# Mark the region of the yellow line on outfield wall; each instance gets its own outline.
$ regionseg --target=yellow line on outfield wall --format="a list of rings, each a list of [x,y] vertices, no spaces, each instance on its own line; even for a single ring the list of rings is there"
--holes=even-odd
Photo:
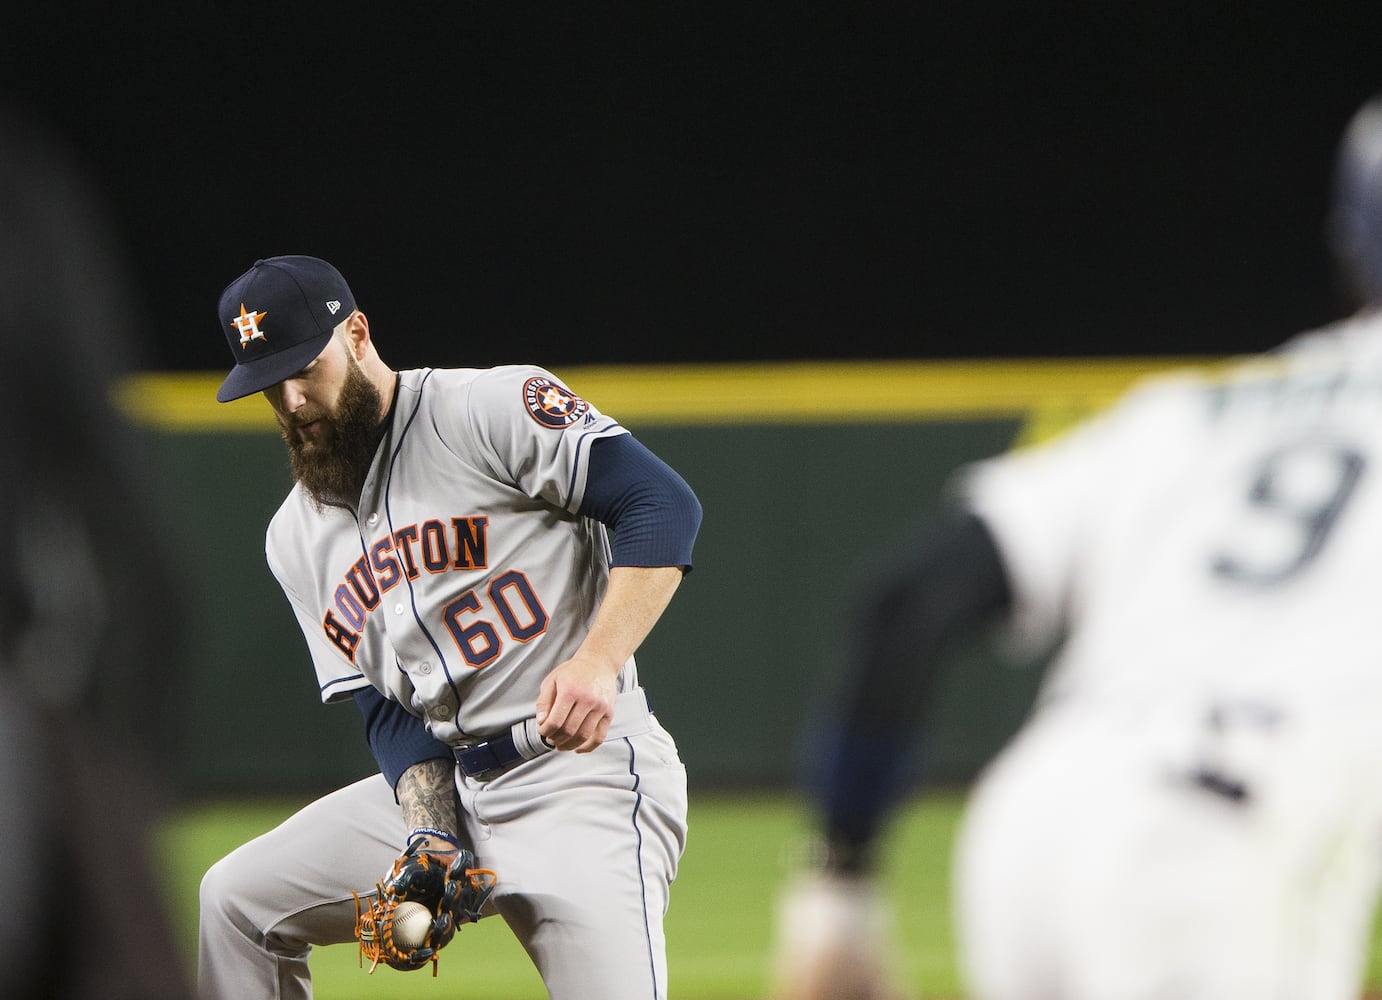
[[[571,389],[628,426],[770,423],[829,423],[1014,418],[1054,406],[1085,410],[1112,401],[1138,377],[1176,367],[1206,363],[1206,359],[1144,357],[1116,359],[790,362],[628,366],[571,366],[554,371]],[[257,396],[222,405],[214,401],[223,373],[144,373],[125,378],[113,389],[116,407],[138,425],[171,432],[275,431],[269,406]]]

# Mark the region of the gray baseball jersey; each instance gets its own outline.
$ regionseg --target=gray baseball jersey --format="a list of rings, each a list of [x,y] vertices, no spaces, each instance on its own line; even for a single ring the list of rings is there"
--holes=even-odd
[[[289,495],[271,522],[266,539],[269,564],[292,604],[311,651],[324,701],[343,699],[365,684],[373,685],[423,718],[436,739],[451,743],[505,729],[532,714],[542,678],[575,651],[588,630],[608,576],[609,544],[602,524],[578,516],[592,442],[627,431],[538,367],[509,366],[485,370],[418,370],[401,372],[391,425],[365,483],[359,514],[343,508],[316,508],[300,487]],[[632,658],[621,672],[621,691],[637,686],[636,668]]]
[[[593,442],[627,432],[539,367],[515,366],[484,370],[419,370],[401,372],[393,413],[368,475],[358,511],[316,506],[296,488],[273,517],[267,536],[267,556],[307,639],[325,702],[372,684],[423,719],[435,737],[452,745],[495,734],[532,715],[543,677],[577,650],[597,610],[608,579],[609,543],[602,525],[579,515]],[[548,752],[486,779],[457,775],[463,840],[499,879],[485,913],[499,912],[532,958],[553,1000],[666,1000],[667,980],[662,922],[687,834],[686,775],[673,740],[650,712],[631,657],[625,666],[605,742],[588,753]],[[199,989],[206,1000],[237,1000],[247,996],[311,997],[311,946],[354,941],[354,894],[369,895],[407,834],[389,782],[377,774],[318,799],[276,828],[224,857],[202,883]]]

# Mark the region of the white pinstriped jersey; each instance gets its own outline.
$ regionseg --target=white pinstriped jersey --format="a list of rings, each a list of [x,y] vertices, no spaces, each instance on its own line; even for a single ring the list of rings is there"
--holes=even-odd
[[[268,526],[266,549],[270,567],[289,599],[311,651],[324,701],[340,700],[370,683],[423,718],[436,738],[448,742],[496,732],[532,714],[542,678],[577,649],[600,602],[608,578],[609,542],[603,525],[578,515],[593,441],[627,431],[565,388],[550,372],[529,365],[483,369],[401,371],[392,421],[373,461],[357,512],[330,506],[317,511],[300,486],[291,492]],[[621,691],[638,684],[632,658],[621,673]]]
[[[1020,635],[1050,641],[1071,630],[1046,681],[1044,695],[1122,699],[1199,698],[1249,693],[1289,701],[1382,706],[1382,628],[1378,619],[1378,579],[1382,556],[1382,318],[1361,317],[1298,337],[1277,352],[1218,369],[1152,379],[1104,414],[1054,442],[977,464],[965,473],[960,490],[995,535],[1013,586]]]

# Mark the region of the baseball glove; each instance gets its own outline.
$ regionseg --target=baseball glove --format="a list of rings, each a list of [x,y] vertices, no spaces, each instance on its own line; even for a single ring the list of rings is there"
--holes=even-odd
[[[355,894],[357,915],[355,935],[359,942],[361,965],[369,958],[371,974],[381,961],[396,970],[413,971],[431,963],[435,977],[439,950],[450,942],[460,924],[478,921],[481,908],[495,887],[497,877],[493,871],[476,867],[473,853],[460,848],[453,857],[417,851],[419,841],[414,841],[394,863],[390,872],[376,887],[377,895],[368,906]],[[422,904],[431,916],[425,932],[408,935],[410,943],[406,944],[395,935],[395,920],[400,906],[406,903]]]

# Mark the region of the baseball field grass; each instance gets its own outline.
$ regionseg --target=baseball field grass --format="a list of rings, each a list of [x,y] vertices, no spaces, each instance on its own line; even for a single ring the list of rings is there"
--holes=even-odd
[[[802,847],[809,818],[799,799],[781,795],[703,793],[692,797],[690,837],[666,920],[671,995],[681,1000],[762,1000],[768,983],[774,900]],[[893,823],[886,856],[886,880],[896,912],[895,927],[903,979],[916,996],[932,1000],[961,997],[949,918],[949,849],[962,800],[953,793],[929,793],[914,799]],[[356,948],[344,945],[316,949],[311,960],[317,996],[325,1000],[391,1000],[395,998],[464,997],[468,1000],[541,1000],[546,994],[528,959],[498,918],[465,927],[443,954],[436,979],[425,970],[408,974],[381,967],[372,976],[359,967]],[[197,888],[201,875],[212,862],[238,844],[271,827],[302,804],[294,801],[234,802],[204,804],[178,813],[161,829],[157,848],[170,871],[169,905],[191,967],[195,954]],[[1382,988],[1382,937],[1376,933],[1367,985],[1372,992]]]

